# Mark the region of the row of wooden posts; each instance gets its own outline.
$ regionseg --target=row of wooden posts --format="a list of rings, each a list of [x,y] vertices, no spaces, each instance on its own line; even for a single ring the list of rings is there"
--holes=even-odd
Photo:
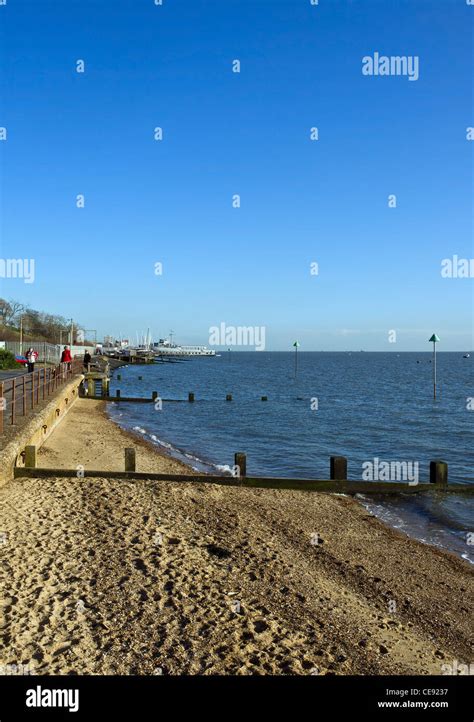
[[[323,491],[347,493],[388,493],[428,491],[435,489],[457,493],[474,493],[474,485],[469,484],[448,486],[448,466],[446,462],[438,460],[431,461],[429,467],[429,482],[411,485],[406,482],[349,481],[347,477],[348,459],[342,456],[330,456],[329,480],[256,477],[247,476],[247,456],[243,451],[234,454],[234,468],[239,472],[232,476],[205,475],[196,473],[182,474],[174,474],[147,472],[138,472],[136,465],[136,450],[132,447],[125,449],[125,466],[124,471],[83,470],[80,474],[77,469],[50,469],[37,467],[37,446],[30,445],[24,449],[24,467],[15,468],[15,477],[27,476],[41,478],[58,476],[75,477],[86,476],[91,477],[163,480],[176,481],[189,481],[224,484],[242,484],[246,486],[265,488],[287,488],[314,491]]]
[[[188,401],[190,402],[194,402],[195,400],[195,396],[194,392],[189,392],[188,397]],[[233,398],[232,394],[228,394],[227,393],[225,401],[231,401],[234,399]],[[269,397],[265,396],[261,396],[261,400],[263,401],[267,401]]]
[[[90,378],[87,379],[88,385],[88,393],[86,398],[93,399],[99,399],[115,401],[141,403],[155,402],[159,397],[158,392],[153,391],[151,397],[122,397],[120,388],[115,391],[115,396],[108,395],[108,386],[103,385],[103,390],[107,392],[101,396],[97,396],[95,392],[95,385],[96,379]],[[188,392],[188,402],[192,403],[196,401],[195,392]],[[170,402],[185,401],[182,399],[161,399],[164,401]],[[227,394],[225,400],[229,402],[233,400],[232,394]],[[261,401],[268,401],[268,396],[261,396]]]
[[[348,458],[341,456],[330,456],[330,473],[329,480],[334,481],[347,481]],[[429,470],[430,483],[445,486],[448,482],[448,466],[446,462],[437,460],[435,461],[430,461]],[[247,455],[243,452],[236,452],[234,455],[234,468],[239,470],[238,476],[243,477],[247,477]],[[135,448],[131,447],[125,449],[125,471],[130,472],[136,472],[136,452]]]
[[[85,376],[85,381],[87,388],[87,398],[91,399],[118,400],[122,402],[132,402],[137,403],[154,402],[159,398],[158,392],[154,391],[150,397],[122,397],[120,389],[116,389],[115,396],[109,395],[110,371],[109,365],[102,371],[91,371],[91,366],[89,363]],[[188,392],[188,401],[192,403],[196,400],[195,392]],[[96,395],[96,390],[97,382],[100,382],[102,393],[100,397]],[[233,394],[227,393],[225,399],[228,403],[233,400]],[[268,401],[268,396],[262,394],[261,401]],[[115,378],[119,382],[122,378],[121,374],[117,374]],[[183,401],[176,399],[161,399],[164,401]],[[143,376],[138,376],[139,381],[143,380]]]

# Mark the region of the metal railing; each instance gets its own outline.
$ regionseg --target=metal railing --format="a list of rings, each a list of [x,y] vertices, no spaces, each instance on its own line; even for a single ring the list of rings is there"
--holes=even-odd
[[[60,362],[61,352],[61,346],[52,344],[45,342],[33,342],[29,341],[21,344],[18,342],[5,341],[5,349],[18,356],[23,356],[27,351],[31,347],[39,353],[37,362],[53,363],[57,364]]]
[[[82,364],[78,359],[69,364],[63,363],[51,368],[43,368],[36,371],[15,376],[0,383],[0,435],[4,433],[6,426],[15,425],[20,418],[26,417],[34,408],[54,394],[54,392],[82,370]]]

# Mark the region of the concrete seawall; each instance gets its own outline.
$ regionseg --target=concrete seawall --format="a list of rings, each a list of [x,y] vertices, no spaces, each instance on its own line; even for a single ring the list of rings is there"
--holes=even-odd
[[[70,383],[59,389],[55,395],[44,408],[36,412],[24,427],[20,430],[13,440],[8,443],[4,449],[0,451],[0,487],[13,478],[15,466],[24,466],[24,451],[26,446],[35,445],[39,449],[62,420],[79,396],[79,389],[83,376],[81,375],[75,377]]]

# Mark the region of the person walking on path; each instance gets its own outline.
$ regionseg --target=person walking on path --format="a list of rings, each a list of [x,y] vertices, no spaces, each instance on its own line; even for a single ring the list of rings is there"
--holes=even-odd
[[[67,369],[69,370],[71,369],[72,359],[71,353],[70,349],[68,345],[66,345],[62,353],[61,358],[61,363],[63,363],[67,364]]]
[[[27,352],[25,356],[27,360],[28,364],[28,373],[33,373],[34,371],[35,363],[38,357],[38,352],[37,352],[31,347],[30,347]]]
[[[89,363],[90,365],[92,359],[91,355],[87,350],[84,355],[83,362],[84,369],[85,371],[89,371]]]

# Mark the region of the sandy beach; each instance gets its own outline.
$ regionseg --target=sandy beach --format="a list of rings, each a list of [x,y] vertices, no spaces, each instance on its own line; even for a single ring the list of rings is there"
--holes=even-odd
[[[58,477],[50,480],[18,479],[0,489],[0,528],[8,536],[1,547],[4,594],[1,622],[1,664],[27,664],[34,674],[442,674],[442,664],[472,660],[473,583],[470,565],[452,555],[422,544],[386,527],[351,498],[307,492],[229,488],[210,484]],[[136,447],[138,471],[178,472],[187,468],[118,428],[105,414],[103,402],[79,400],[39,452],[38,465],[56,468],[123,469],[123,447]]]

